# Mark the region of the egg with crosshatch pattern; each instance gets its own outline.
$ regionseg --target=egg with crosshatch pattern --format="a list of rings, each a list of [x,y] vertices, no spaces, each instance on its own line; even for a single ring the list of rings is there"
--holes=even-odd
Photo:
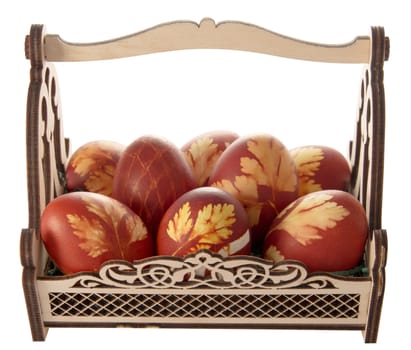
[[[188,165],[180,149],[167,139],[156,136],[146,135],[138,138],[125,148],[119,160],[113,179],[113,197],[126,205],[139,215],[153,234],[157,232],[158,226],[163,215],[170,205],[182,194],[196,187],[196,182],[192,170]]]
[[[184,256],[202,249],[206,249],[224,256],[239,255],[249,255],[251,245],[247,214],[241,203],[234,197],[219,189],[210,187],[200,187],[187,192],[177,199],[168,209],[161,220],[157,234],[157,253],[161,255]]]

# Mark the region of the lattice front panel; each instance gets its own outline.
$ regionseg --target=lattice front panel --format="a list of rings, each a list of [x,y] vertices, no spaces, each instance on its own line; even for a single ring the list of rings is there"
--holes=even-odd
[[[358,318],[360,301],[360,294],[310,294],[272,295],[268,294],[256,295],[243,295],[233,294],[229,295],[205,294],[194,295],[190,294],[177,295],[173,294],[124,294],[102,293],[76,293],[54,292],[49,294],[49,298],[52,316],[87,317],[157,318],[260,318],[291,318],[295,319],[306,318],[351,319]]]

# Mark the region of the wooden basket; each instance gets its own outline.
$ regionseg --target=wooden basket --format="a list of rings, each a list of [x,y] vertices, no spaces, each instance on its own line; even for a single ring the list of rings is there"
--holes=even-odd
[[[49,327],[127,326],[134,327],[154,326],[165,327],[213,327],[335,329],[362,330],[366,342],[376,342],[384,292],[387,245],[386,231],[381,228],[381,212],[383,181],[385,110],[383,75],[383,63],[388,59],[389,43],[382,27],[372,27],[370,35],[358,37],[350,43],[341,45],[325,45],[297,40],[277,34],[256,26],[239,22],[225,22],[217,25],[210,19],[205,19],[199,24],[188,22],[166,23],[136,34],[105,42],[86,44],[67,43],[55,35],[46,35],[44,25],[33,25],[26,39],[26,56],[31,62],[30,81],[27,104],[27,153],[29,226],[21,232],[21,260],[23,267],[23,285],[33,340],[44,340]],[[52,61],[77,61],[110,59],[158,52],[197,48],[240,50],[312,61],[363,64],[364,70],[360,91],[361,95],[353,139],[349,145],[352,174],[351,191],[365,207],[369,221],[369,235],[364,260],[368,272],[358,277],[344,277],[327,273],[308,274],[303,265],[296,262],[287,261],[274,265],[267,261],[256,257],[238,257],[224,258],[204,250],[184,258],[160,256],[130,263],[122,261],[110,261],[103,265],[98,273],[85,273],[63,276],[47,276],[48,257],[39,235],[40,216],[47,203],[64,191],[64,168],[69,152],[69,140],[63,136],[61,111],[57,78]],[[210,272],[205,278],[195,272],[206,269]]]

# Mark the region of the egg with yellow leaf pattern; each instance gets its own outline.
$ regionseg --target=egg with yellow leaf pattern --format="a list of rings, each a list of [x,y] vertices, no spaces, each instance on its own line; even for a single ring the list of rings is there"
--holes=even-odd
[[[321,190],[332,189],[348,191],[351,177],[351,168],[346,158],[337,150],[328,146],[314,145],[309,146],[303,146],[291,149],[290,153],[296,164],[299,181],[299,196]]]
[[[272,221],[288,204],[296,199],[298,194],[298,179],[295,164],[288,151],[281,141],[269,134],[255,134],[247,136],[242,136],[229,145],[219,158],[210,176],[209,185],[223,190],[237,198],[246,209],[251,230],[253,250],[257,252],[263,241],[266,233]]]
[[[246,211],[238,200],[220,189],[209,187],[200,187],[187,192],[178,198],[168,209],[161,220],[157,234],[157,253],[161,255],[184,256],[202,249],[207,249],[222,256],[241,255],[246,255],[250,253],[250,235]]]
[[[78,191],[61,195],[50,202],[42,213],[40,229],[41,236],[50,257],[64,274],[70,274],[85,271],[97,271],[104,262],[114,259],[126,260],[130,262],[153,255],[153,238],[141,218],[125,205],[110,197],[95,193]]]
[[[74,191],[86,191],[103,194],[108,196],[112,196],[113,175],[121,154],[125,146],[117,142],[106,140],[95,140],[82,145],[74,152],[68,161],[66,168],[66,187],[69,192]]]
[[[193,170],[193,172],[199,186],[205,186],[213,169],[216,162],[224,150],[235,140],[240,136],[232,131],[217,130],[204,133],[195,137],[182,146],[181,149],[188,163]]]
[[[273,222],[264,242],[264,258],[276,262],[286,259],[297,260],[305,264],[309,272],[332,272],[352,269],[359,264],[362,258],[368,234],[368,224],[365,211],[360,202],[351,194],[343,191],[335,190],[323,190],[308,194],[299,198],[283,210]]]

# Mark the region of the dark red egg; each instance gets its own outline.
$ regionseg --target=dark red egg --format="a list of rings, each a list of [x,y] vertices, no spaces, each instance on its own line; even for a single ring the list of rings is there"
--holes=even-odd
[[[209,180],[210,186],[220,188],[237,198],[243,205],[247,212],[251,229],[253,245],[258,247],[262,242],[269,227],[274,218],[291,202],[297,198],[298,190],[298,180],[295,165],[286,147],[276,138],[267,134],[257,134],[253,135],[240,137],[227,147],[217,161]]]
[[[304,195],[292,203],[280,213],[274,221],[265,239],[264,250],[264,257],[274,262],[289,259],[301,261],[306,265],[309,272],[321,271],[332,272],[352,269],[361,262],[368,234],[368,224],[365,211],[360,202],[353,196],[347,192],[335,190],[323,190]]]
[[[114,259],[126,260],[130,262],[153,255],[153,236],[147,229],[140,217],[122,203],[107,196],[89,192],[73,192],[59,196],[48,204],[42,214],[40,232],[47,251],[49,255],[63,273],[70,274],[85,271],[97,271],[103,262]]]
[[[225,256],[249,254],[251,245],[247,214],[244,208],[237,199],[220,189],[209,187],[201,187],[190,191],[182,195],[171,205],[162,218],[157,235],[157,253],[161,255],[184,256],[202,249],[206,249]]]
[[[138,214],[146,224],[150,232],[157,232],[158,226],[163,215],[170,205],[182,194],[196,187],[196,182],[191,169],[184,158],[182,151],[166,139],[154,136],[142,136],[130,144],[123,152],[117,165],[113,180],[113,197],[125,204]]]

